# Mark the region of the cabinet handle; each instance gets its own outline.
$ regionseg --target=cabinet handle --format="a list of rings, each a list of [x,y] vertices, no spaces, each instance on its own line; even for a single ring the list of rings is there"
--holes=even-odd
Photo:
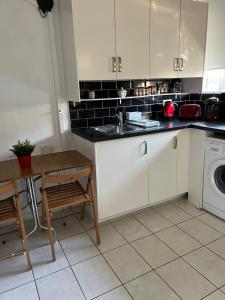
[[[173,142],[173,149],[177,149],[177,143],[178,145],[177,137],[174,137]]]
[[[175,56],[173,63],[173,69],[174,71],[178,71],[179,69],[179,59],[176,57]]]
[[[144,154],[145,156],[148,152],[148,145],[146,141],[144,141],[145,149]]]
[[[116,57],[112,57],[112,72],[116,72],[117,70],[117,66]]]
[[[117,64],[118,72],[122,72],[122,58],[121,57],[117,57]]]
[[[179,58],[179,71],[183,71],[184,67],[184,62],[183,58]]]

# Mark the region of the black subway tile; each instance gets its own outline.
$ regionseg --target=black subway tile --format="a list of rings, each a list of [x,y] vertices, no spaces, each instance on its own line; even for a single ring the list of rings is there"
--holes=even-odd
[[[200,100],[201,98],[201,94],[193,93],[191,93],[189,99],[192,100]]]
[[[87,119],[80,119],[78,120],[72,120],[71,123],[71,128],[78,128],[87,127]]]
[[[78,111],[79,117],[80,119],[87,118],[93,118],[94,116],[94,111],[93,109],[90,109],[86,110],[80,110]]]
[[[88,99],[88,92],[86,91],[80,91],[80,99]]]
[[[117,88],[117,82],[115,81],[103,81],[102,84],[102,89],[105,90],[103,89],[108,90],[116,90]]]
[[[138,111],[141,112],[150,112],[151,110],[151,105],[141,105],[139,106],[138,107]]]
[[[101,98],[99,99],[104,98],[108,98],[108,90],[98,90],[100,91],[95,91],[95,98]]]
[[[133,98],[132,101],[132,105],[144,105],[145,103],[145,98],[144,97],[142,98]]]
[[[101,88],[101,82],[99,81],[91,81],[89,82],[85,82],[85,86],[86,90],[90,91],[91,90],[101,90],[102,86]]]
[[[73,119],[77,119],[78,118],[78,114],[77,110],[70,110],[70,119],[72,120]]]
[[[109,98],[117,98],[118,97],[117,90],[108,90],[108,94]]]
[[[117,100],[104,100],[103,103],[103,107],[117,107],[118,105],[118,104]]]
[[[128,89],[132,87],[131,85],[131,81],[118,81],[117,83],[117,87],[118,89],[125,88],[123,89]]]
[[[103,107],[102,100],[93,101],[91,100],[92,101],[87,101],[87,107],[88,109],[95,108],[102,108]]]
[[[122,99],[120,100],[119,98],[118,103],[119,108],[121,106],[131,106],[132,104],[132,103],[131,99]]]
[[[79,84],[80,91],[81,90],[85,90],[85,82],[84,81],[80,81]]]
[[[151,110],[154,111],[158,112],[162,111],[163,105],[161,104],[155,104],[151,105]]]
[[[69,102],[69,105],[70,109],[75,110],[85,109],[87,108],[87,104],[86,101],[82,101],[80,102],[75,102],[75,106],[74,107],[74,102]]]
[[[109,116],[109,108],[105,108],[101,109],[95,109],[95,117],[102,117]]]
[[[104,119],[102,118],[91,118],[93,119],[88,119],[88,127],[93,126],[99,126],[104,125]]]
[[[125,107],[125,112],[133,112],[138,111],[137,106],[132,106],[128,107]]]
[[[110,108],[110,116],[114,116],[118,111],[119,113],[119,111],[124,113],[124,107],[113,107],[115,108]]]
[[[145,104],[153,104],[157,102],[157,98],[156,100],[155,96],[153,100],[153,96],[146,96],[145,100]]]
[[[117,118],[115,117],[104,117],[104,125],[111,124],[117,124]]]

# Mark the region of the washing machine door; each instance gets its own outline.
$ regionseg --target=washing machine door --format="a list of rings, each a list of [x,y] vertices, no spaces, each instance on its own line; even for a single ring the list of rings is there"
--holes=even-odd
[[[212,187],[215,191],[217,193],[224,198],[225,198],[225,159],[221,159],[214,162],[209,169],[209,180]]]

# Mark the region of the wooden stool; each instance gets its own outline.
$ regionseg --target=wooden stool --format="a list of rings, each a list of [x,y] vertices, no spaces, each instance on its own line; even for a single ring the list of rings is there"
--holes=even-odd
[[[21,254],[25,252],[29,268],[30,270],[31,266],[31,262],[29,252],[27,239],[26,238],[24,222],[22,213],[19,201],[19,197],[18,195],[15,181],[12,181],[7,183],[0,186],[0,197],[4,196],[8,198],[4,200],[0,200],[0,224],[4,224],[8,223],[15,222],[19,225],[20,234],[23,244],[23,249],[14,253],[10,253],[9,255],[0,257],[0,260],[6,259],[13,256]],[[12,194],[12,196],[8,195]]]
[[[77,171],[76,173],[64,175],[56,175],[42,174],[42,189],[41,189],[43,200],[43,209],[42,213],[44,218],[47,222],[48,231],[52,254],[54,260],[56,259],[54,245],[55,240],[52,232],[51,217],[52,213],[58,210],[82,204],[82,209],[79,213],[81,212],[81,220],[84,216],[85,207],[87,203],[92,204],[96,234],[97,244],[100,245],[100,238],[98,224],[98,218],[94,182],[92,178],[91,179],[92,167],[85,167],[87,168]],[[90,228],[85,229],[77,233],[68,234],[63,236],[60,236],[59,239],[63,239],[67,237],[73,236],[84,232]],[[85,190],[78,180],[87,177],[87,185]],[[54,186],[47,187],[45,186],[49,184],[54,185]]]

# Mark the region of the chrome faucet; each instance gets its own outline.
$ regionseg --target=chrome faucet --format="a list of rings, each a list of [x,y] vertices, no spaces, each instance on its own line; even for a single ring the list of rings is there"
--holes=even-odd
[[[119,111],[121,112],[116,113],[115,116],[115,118],[116,116],[119,122],[119,127],[123,127],[124,122],[123,117],[124,117],[123,112]]]

